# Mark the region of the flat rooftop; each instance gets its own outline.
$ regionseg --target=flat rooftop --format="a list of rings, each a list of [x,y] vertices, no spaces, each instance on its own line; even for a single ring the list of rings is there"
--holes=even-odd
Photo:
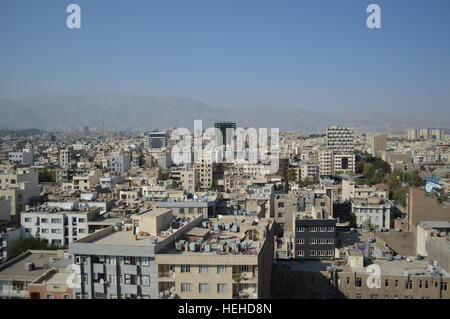
[[[133,235],[132,226],[131,224],[126,225],[122,225],[120,230],[117,230],[112,226],[96,233],[94,233],[75,242],[76,243],[88,243],[96,245],[125,246],[149,246],[147,247],[155,246],[154,240],[156,237],[157,242],[161,242],[173,234],[183,230],[189,225],[195,222],[195,221],[202,216],[191,216],[184,219],[184,221],[179,228],[170,228],[160,232],[157,236],[137,236]],[[173,217],[172,222],[176,221],[178,217]]]
[[[373,262],[381,267],[381,273],[384,275],[391,275],[402,276],[406,273],[413,276],[416,275],[423,275],[430,274],[428,267],[429,261],[425,259],[423,260],[415,260],[408,262],[405,260],[395,260],[389,261],[387,260],[377,259]],[[284,268],[296,271],[311,272],[320,272],[327,271],[327,267],[333,266],[333,263],[329,261],[311,260],[305,260],[301,261],[295,260],[278,260],[275,264],[282,269]],[[352,272],[366,274],[366,269],[367,265],[363,268],[353,268],[347,265],[340,265],[334,267],[346,272]],[[445,272],[443,276],[448,277]]]
[[[58,251],[30,251],[0,266],[0,279],[4,280],[33,281],[41,276],[51,268],[50,261],[51,257],[52,258],[56,259],[58,255]],[[28,263],[33,263],[35,267],[33,270],[26,270],[25,265]]]
[[[255,224],[255,218],[251,218],[242,216],[224,216],[219,219],[212,218],[206,221],[210,224],[204,228],[198,227],[194,228],[189,232],[184,235],[188,236],[205,235],[201,243],[201,247],[197,247],[195,251],[191,251],[189,245],[195,242],[187,242],[186,237],[177,243],[183,242],[184,248],[177,247],[175,242],[163,253],[172,254],[195,255],[201,254],[206,255],[257,255],[265,242],[266,236],[263,235],[264,230],[269,226],[271,222],[267,220],[259,220]],[[237,229],[230,225],[237,223]],[[205,246],[209,247],[207,250]]]
[[[419,224],[428,228],[450,228],[450,222],[446,221],[422,221],[424,222],[420,222]]]

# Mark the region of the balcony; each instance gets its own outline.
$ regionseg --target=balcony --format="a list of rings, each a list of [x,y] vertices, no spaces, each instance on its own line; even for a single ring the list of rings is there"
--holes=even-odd
[[[257,276],[252,272],[241,272],[239,273],[233,273],[233,280],[237,282],[246,281],[255,281],[257,280]]]
[[[159,272],[158,275],[159,279],[162,280],[170,280],[175,278],[175,272],[173,271],[166,271],[164,272]]]
[[[257,299],[258,295],[256,285],[253,285],[249,287],[243,287],[247,285],[237,284],[233,289],[233,298],[238,299]]]

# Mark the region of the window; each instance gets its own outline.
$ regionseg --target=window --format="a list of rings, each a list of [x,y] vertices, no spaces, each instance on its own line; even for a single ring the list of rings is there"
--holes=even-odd
[[[412,281],[408,281],[406,284],[406,289],[412,289],[413,283]]]
[[[85,264],[87,263],[86,256],[76,256],[75,259],[75,263],[78,264]]]
[[[227,287],[227,285],[225,284],[218,284],[217,287],[217,292],[220,293],[226,293]]]
[[[302,257],[304,256],[304,250],[298,250],[297,252],[297,256]]]
[[[127,265],[136,265],[136,258],[134,257],[125,257],[124,259],[124,263]]]
[[[150,286],[150,276],[144,275],[142,275],[141,278],[141,285],[148,286]]]
[[[63,299],[71,299],[71,296],[66,294],[63,296]]]
[[[83,223],[87,222],[86,221],[86,219],[84,218],[80,218],[79,217],[78,222]]]
[[[62,232],[62,230],[60,229],[53,229],[50,231],[54,234],[61,234]]]
[[[106,262],[106,264],[112,265],[116,265],[116,258],[111,256],[106,256],[105,260]]]
[[[399,281],[397,280],[395,280],[395,287],[398,287],[399,285]]]
[[[128,285],[135,285],[136,283],[136,275],[129,274],[125,274],[124,277],[125,278],[124,283]]]
[[[199,286],[199,292],[202,293],[207,293],[208,291],[208,284],[206,283],[200,283]]]
[[[41,218],[41,223],[48,223],[48,219],[46,218]]]
[[[207,273],[208,271],[208,266],[206,265],[200,265],[199,268],[199,273]]]
[[[191,290],[190,283],[181,283],[181,292],[190,292]]]
[[[389,280],[387,279],[385,279],[385,287],[388,287],[389,285]]]
[[[44,233],[49,233],[49,230],[47,229],[41,229],[41,232]]]
[[[317,256],[317,251],[315,250],[311,250],[309,253],[310,256]]]
[[[297,244],[304,244],[304,238],[298,238],[297,240]]]
[[[242,272],[248,272],[249,270],[249,266],[247,265],[240,265],[239,267],[239,271]]]
[[[442,289],[443,291],[447,291],[447,282],[442,282]]]
[[[279,202],[278,204],[278,208],[284,208],[285,206],[284,207],[284,202]]]
[[[116,285],[117,283],[117,276],[115,274],[113,275],[110,274],[109,277],[109,283],[113,285]]]
[[[61,219],[59,218],[52,218],[51,221],[51,223],[61,223]]]
[[[140,260],[140,265],[143,266],[150,266],[150,258],[146,257],[141,257]]]
[[[181,273],[186,273],[190,272],[190,265],[181,265]]]
[[[217,266],[217,273],[226,273],[227,271],[227,266],[222,265],[218,265],[220,266]]]
[[[81,228],[77,231],[80,233],[84,233],[87,231],[85,229]]]
[[[297,227],[297,231],[300,232],[305,232],[305,227]]]
[[[46,299],[54,299],[54,298],[53,294],[46,294]]]
[[[31,222],[32,220],[32,218],[24,218],[24,221],[27,222]]]

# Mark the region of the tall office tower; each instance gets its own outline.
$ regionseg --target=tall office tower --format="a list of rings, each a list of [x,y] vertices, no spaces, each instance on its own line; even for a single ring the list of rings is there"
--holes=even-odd
[[[354,143],[355,141],[353,128],[348,128],[337,126],[332,126],[327,129],[326,140],[326,144],[328,149],[336,153],[342,153],[340,154],[349,153],[354,153]]]
[[[217,134],[216,137],[216,145],[220,146],[221,145],[230,145],[234,135],[228,134],[227,133],[227,129],[231,129],[235,130],[236,128],[236,124],[235,122],[227,121],[224,121],[220,122],[216,122],[214,128],[219,129],[222,134],[222,136],[221,136]]]
[[[147,145],[145,145],[149,148],[157,149],[159,148],[163,148],[167,146],[167,133],[165,132],[152,132],[148,134]]]
[[[387,150],[387,135],[385,134],[381,134],[383,135],[374,136],[373,139],[373,155],[379,155],[383,152]]]

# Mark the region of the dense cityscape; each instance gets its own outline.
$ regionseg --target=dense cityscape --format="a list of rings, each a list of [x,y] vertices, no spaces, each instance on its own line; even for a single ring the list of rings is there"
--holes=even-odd
[[[342,299],[448,299],[450,278],[450,202],[450,137],[444,129],[425,128],[411,129],[397,133],[371,134],[336,125],[324,129],[322,134],[307,134],[291,131],[279,132],[277,171],[273,171],[267,161],[251,161],[250,133],[245,140],[244,155],[224,159],[223,149],[235,154],[238,148],[237,121],[215,122],[212,136],[203,131],[203,146],[214,141],[213,156],[216,161],[194,160],[196,147],[192,148],[184,163],[174,163],[174,154],[178,141],[174,136],[175,129],[156,129],[138,132],[118,132],[96,131],[86,127],[80,130],[57,132],[34,130],[2,132],[0,143],[0,297],[6,299],[258,299],[263,298]]]

